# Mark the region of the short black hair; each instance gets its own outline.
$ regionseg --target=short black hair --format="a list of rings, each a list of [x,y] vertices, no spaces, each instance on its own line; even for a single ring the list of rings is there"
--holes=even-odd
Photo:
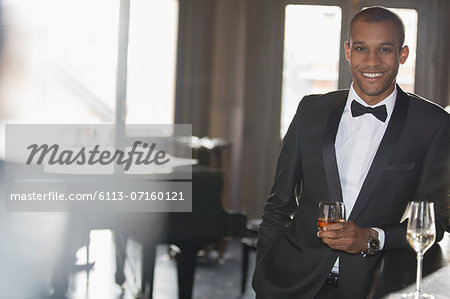
[[[350,39],[350,35],[353,27],[355,23],[359,21],[369,23],[389,21],[393,23],[396,27],[398,32],[400,51],[403,46],[405,38],[405,29],[404,24],[400,17],[394,12],[386,8],[379,6],[373,6],[362,10],[357,13],[352,19],[349,28],[349,41]]]

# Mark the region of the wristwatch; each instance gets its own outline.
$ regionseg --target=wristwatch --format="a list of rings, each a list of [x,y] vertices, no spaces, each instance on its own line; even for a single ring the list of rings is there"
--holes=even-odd
[[[378,253],[380,249],[380,242],[378,238],[378,232],[375,230],[371,228],[368,228],[367,230],[369,234],[367,244],[367,249],[361,253],[363,256],[364,257],[367,255],[373,255]]]

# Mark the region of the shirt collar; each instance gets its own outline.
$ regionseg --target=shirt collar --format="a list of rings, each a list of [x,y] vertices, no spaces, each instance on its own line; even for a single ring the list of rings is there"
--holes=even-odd
[[[378,103],[374,105],[369,105],[361,99],[354,89],[353,84],[352,82],[349,92],[346,104],[345,110],[351,111],[349,110],[352,108],[350,108],[352,100],[355,100],[361,104],[365,106],[368,106],[373,108],[378,106],[385,105],[386,105],[387,114],[387,118],[385,123],[388,123],[389,120],[394,108],[397,96],[398,91],[396,85],[395,86],[393,92],[384,99]]]

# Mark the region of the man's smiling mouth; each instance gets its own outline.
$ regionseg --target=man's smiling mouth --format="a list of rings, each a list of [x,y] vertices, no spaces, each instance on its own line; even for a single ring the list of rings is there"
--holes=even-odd
[[[362,75],[365,77],[372,78],[376,78],[381,76],[385,73],[381,72],[374,73],[372,72],[362,72]]]

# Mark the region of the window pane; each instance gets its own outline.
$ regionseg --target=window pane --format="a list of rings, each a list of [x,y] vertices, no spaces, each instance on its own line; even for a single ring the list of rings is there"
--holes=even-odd
[[[302,5],[286,5],[283,76],[281,122],[281,136],[284,136],[297,108],[300,99],[306,94],[328,92],[336,89],[338,85],[339,65],[341,25],[341,8],[336,6]]]
[[[64,87],[59,90],[52,86],[53,79],[48,81],[49,98],[52,102],[51,106],[58,104],[58,111],[65,111],[78,116],[72,121],[88,121],[91,117],[98,122],[112,122],[115,109],[115,93],[119,4],[119,0],[112,1],[108,0],[69,0],[59,1],[53,0],[50,7],[54,12],[48,30],[50,51],[55,63],[54,73]],[[82,115],[87,113],[98,114],[83,119]],[[71,100],[71,108],[62,106],[68,104]],[[62,104],[61,98],[66,98],[66,103]]]
[[[126,123],[137,124],[152,124],[173,123],[174,111],[175,80],[178,18],[178,0],[132,0],[130,11],[130,25],[128,59],[127,100],[127,112]]]
[[[10,122],[35,123],[95,123],[112,122],[114,118],[116,67],[119,0],[43,0],[39,1],[27,0],[16,1],[8,0],[3,3],[5,22],[4,28],[6,32],[5,47],[6,60],[11,61],[4,72],[16,74],[7,85],[7,96],[5,100],[10,106]]]
[[[412,9],[389,8],[393,11],[398,14],[403,21],[405,26],[405,45],[408,45],[409,49],[409,55],[405,64],[400,66],[398,75],[397,82],[403,90],[410,92],[414,92],[415,76],[416,54],[417,37],[417,33],[418,15],[416,10]]]

